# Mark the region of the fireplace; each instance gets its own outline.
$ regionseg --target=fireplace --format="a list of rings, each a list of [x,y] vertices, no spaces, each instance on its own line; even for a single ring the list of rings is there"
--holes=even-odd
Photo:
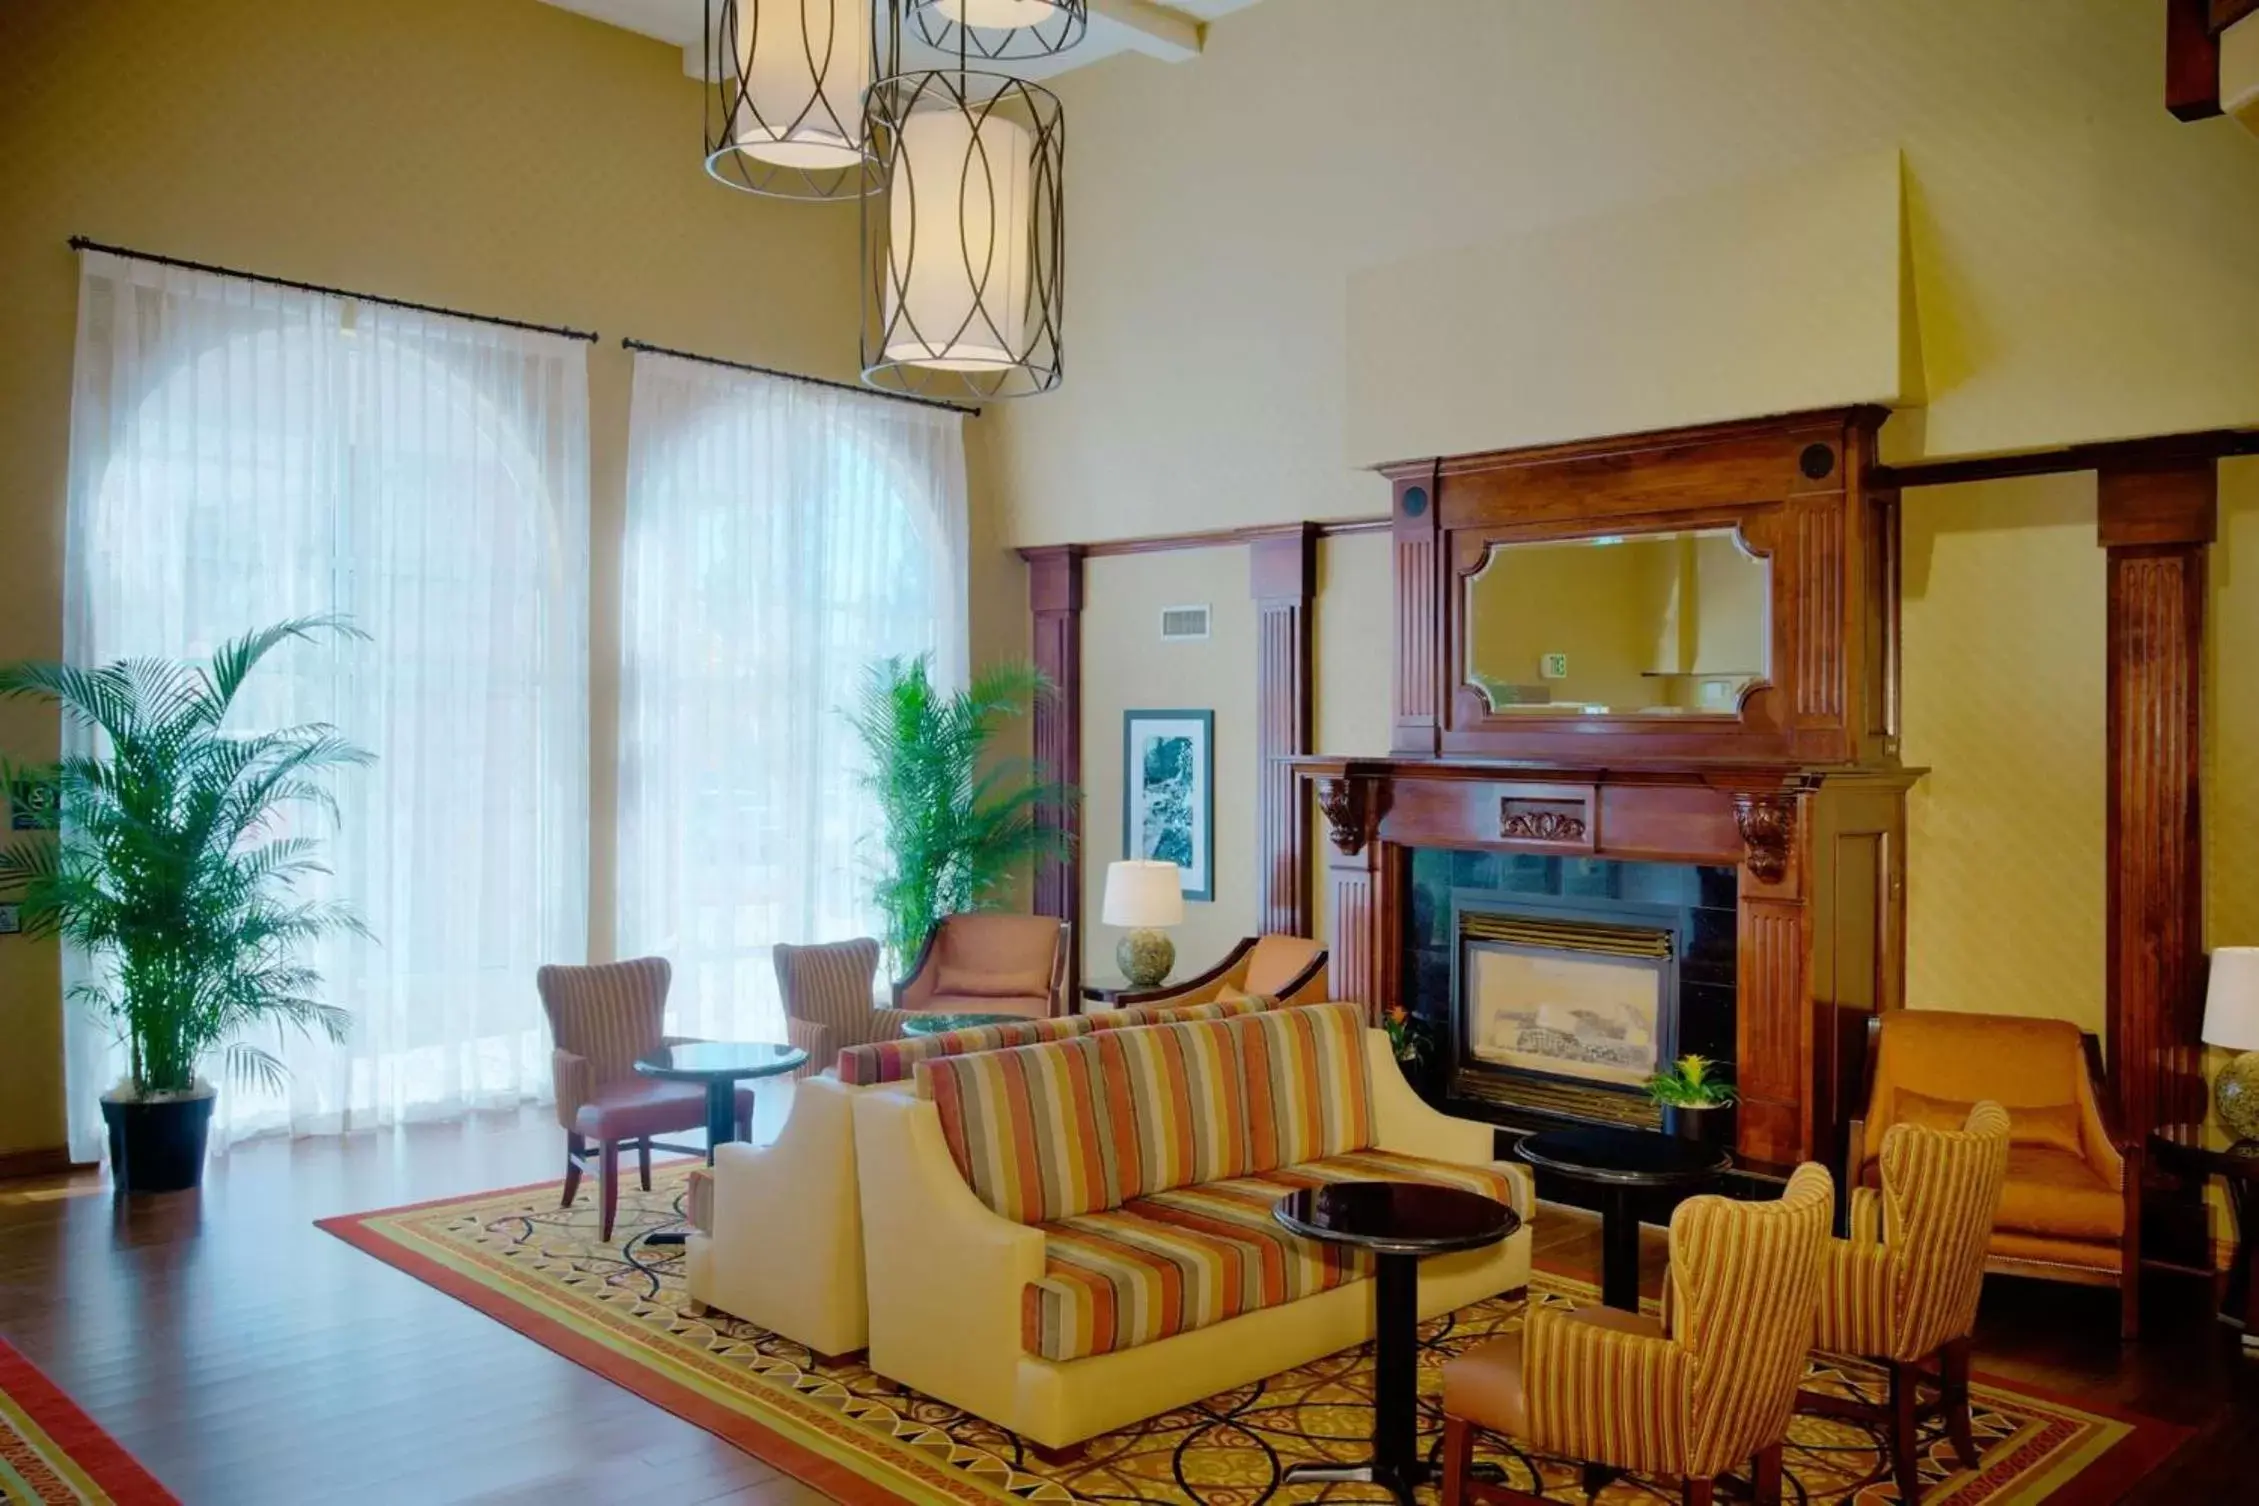
[[[1413,915],[1407,938],[1406,994],[1443,1044],[1445,1098],[1454,1108],[1515,1126],[1578,1121],[1656,1129],[1660,1116],[1643,1091],[1648,1076],[1685,1051],[1730,1057],[1734,1035],[1734,875],[1731,868],[1424,849],[1412,853]]]

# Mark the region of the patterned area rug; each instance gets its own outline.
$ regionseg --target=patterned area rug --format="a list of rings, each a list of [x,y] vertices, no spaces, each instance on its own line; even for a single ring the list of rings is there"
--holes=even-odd
[[[176,1498],[167,1491],[72,1401],[17,1351],[0,1341],[0,1502],[45,1506],[103,1506],[177,1506]]]
[[[1369,1349],[1350,1350],[1097,1439],[1073,1465],[1048,1467],[1013,1435],[949,1406],[889,1387],[857,1362],[818,1368],[802,1346],[720,1314],[689,1313],[676,1250],[647,1248],[636,1235],[679,1223],[685,1166],[661,1168],[650,1194],[623,1187],[615,1242],[599,1242],[592,1197],[560,1211],[554,1184],[323,1221],[322,1227],[846,1502],[1172,1503],[1176,1506],[1286,1506],[1383,1500],[1370,1486],[1281,1487],[1280,1472],[1298,1462],[1359,1457],[1371,1422]],[[2101,1506],[2173,1449],[2185,1434],[2164,1424],[1981,1379],[1975,1390],[1980,1469],[1961,1470],[1940,1438],[1925,1449],[1923,1500],[1931,1506]],[[1790,1503],[1896,1501],[1895,1489],[1874,1479],[1886,1461],[1877,1436],[1855,1425],[1799,1416],[1787,1452]],[[1498,1298],[1423,1326],[1423,1422],[1431,1448],[1441,1435],[1433,1400],[1445,1359],[1521,1323],[1526,1304]],[[1582,1501],[1575,1465],[1518,1454],[1492,1439],[1487,1457],[1520,1489],[1536,1479],[1561,1502]],[[1878,1395],[1876,1372],[1851,1363],[1816,1368],[1814,1384]],[[1540,1273],[1528,1302],[1594,1302],[1592,1287]],[[1627,1477],[1601,1495],[1602,1506],[1678,1499],[1676,1493]]]

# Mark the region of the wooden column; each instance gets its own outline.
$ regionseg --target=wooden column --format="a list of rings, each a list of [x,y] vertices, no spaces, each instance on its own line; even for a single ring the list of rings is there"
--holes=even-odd
[[[1441,591],[1443,570],[1437,500],[1440,484],[1440,462],[1414,472],[1392,476],[1392,562],[1396,614],[1395,657],[1392,676],[1392,753],[1410,756],[1434,756],[1439,748],[1443,692]]]
[[[1283,532],[1257,537],[1249,543],[1251,590],[1257,608],[1258,926],[1262,932],[1295,936],[1311,936],[1309,811],[1290,760],[1311,751],[1312,697],[1311,610],[1315,587],[1316,527],[1306,523]]]
[[[1737,792],[1733,797],[1734,817],[1746,850],[1740,867],[1737,954],[1738,997],[1735,1078],[1739,1101],[1737,1138],[1742,1155],[1783,1165],[1803,1159],[1815,1146],[1810,1086],[1813,1023],[1809,999],[1810,914],[1806,903],[1804,854],[1809,844],[1809,824],[1796,791]]]
[[[1394,897],[1387,892],[1389,878],[1386,846],[1377,837],[1382,787],[1372,780],[1353,777],[1326,777],[1315,780],[1317,804],[1328,826],[1326,885],[1329,922],[1329,991],[1334,999],[1363,1003],[1374,1016],[1395,994],[1385,974],[1396,961],[1401,924],[1386,924]]]
[[[1021,550],[1030,572],[1030,601],[1033,620],[1031,652],[1035,667],[1053,683],[1055,695],[1038,702],[1033,714],[1033,755],[1047,777],[1081,785],[1081,663],[1080,616],[1083,604],[1084,548],[1077,544]],[[1078,802],[1061,814],[1058,824],[1071,846],[1067,859],[1043,862],[1035,876],[1034,911],[1074,923],[1069,980],[1070,999],[1080,997],[1081,812]]]
[[[2201,675],[2206,599],[2206,552],[2216,533],[2216,462],[2209,457],[2111,462],[2099,471],[2099,540],[2107,554],[2107,1063],[2120,1134],[2139,1138],[2159,1124],[2203,1117],[2205,1097],[2201,1068],[2202,859],[2200,817]]]

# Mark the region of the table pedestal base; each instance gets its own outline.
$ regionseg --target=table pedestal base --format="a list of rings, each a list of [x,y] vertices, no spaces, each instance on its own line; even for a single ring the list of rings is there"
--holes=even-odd
[[[1382,1487],[1409,1506],[1417,1486],[1430,1478],[1431,1472],[1419,1452],[1417,1421],[1418,1312],[1417,1307],[1418,1255],[1379,1253],[1374,1281],[1375,1325],[1374,1395],[1375,1413],[1371,1457],[1363,1463],[1338,1465],[1298,1465],[1285,1472],[1282,1483],[1371,1483]]]

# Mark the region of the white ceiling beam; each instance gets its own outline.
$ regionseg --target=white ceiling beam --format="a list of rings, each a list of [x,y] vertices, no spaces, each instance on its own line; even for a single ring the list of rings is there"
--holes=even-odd
[[[1166,61],[1181,62],[1198,58],[1203,46],[1203,24],[1197,19],[1147,0],[1088,0],[1093,30],[1102,25],[1114,31],[1126,48]]]

